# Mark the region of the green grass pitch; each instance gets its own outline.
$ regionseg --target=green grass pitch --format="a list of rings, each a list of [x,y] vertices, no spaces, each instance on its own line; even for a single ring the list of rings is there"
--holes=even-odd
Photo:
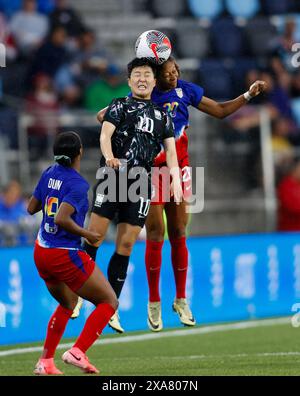
[[[144,376],[158,375],[167,376],[171,375],[182,376],[226,376],[230,375],[245,376],[261,375],[276,376],[300,376],[300,328],[293,328],[288,319],[283,324],[275,321],[263,321],[257,327],[240,329],[234,329],[224,326],[217,331],[211,331],[215,326],[204,327],[200,326],[193,329],[180,329],[175,333],[171,330],[165,330],[157,335],[149,332],[130,333],[123,335],[112,335],[103,337],[104,342],[93,346],[88,353],[91,362],[99,368],[102,376]],[[0,376],[30,375],[41,352],[34,352],[3,356],[3,352],[10,349],[42,345],[37,343],[33,345],[4,346],[0,347]],[[56,362],[59,369],[63,370],[66,375],[81,375],[80,371],[73,367],[65,365],[59,358],[65,349],[56,350]],[[144,335],[151,335],[152,339],[144,339]],[[202,333],[197,334],[198,329],[202,329]],[[63,342],[70,342],[70,340],[63,340]],[[132,336],[138,337],[132,340]]]

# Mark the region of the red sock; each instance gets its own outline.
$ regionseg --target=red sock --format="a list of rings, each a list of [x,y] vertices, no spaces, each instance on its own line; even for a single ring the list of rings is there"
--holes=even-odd
[[[47,333],[43,351],[42,358],[46,359],[54,357],[55,351],[58,344],[61,339],[65,329],[68,321],[73,312],[74,311],[61,307],[63,306],[59,305],[56,310],[53,314],[48,324]]]
[[[162,249],[164,241],[157,242],[148,240],[146,242],[146,247],[145,260],[149,291],[149,302],[156,302],[160,301],[159,287],[160,273],[161,266],[162,260]]]
[[[97,306],[87,319],[85,325],[74,346],[78,348],[85,353],[101,334],[104,328],[107,324],[112,315],[114,314],[115,310],[110,304],[106,303],[102,303],[97,305]]]
[[[185,290],[186,292],[186,282],[188,266],[188,251],[186,245],[186,237],[180,237],[182,238],[170,239],[172,264],[175,278],[176,288],[176,298],[186,298]]]

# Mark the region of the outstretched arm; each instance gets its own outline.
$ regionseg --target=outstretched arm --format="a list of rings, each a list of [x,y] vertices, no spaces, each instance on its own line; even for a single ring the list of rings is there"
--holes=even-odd
[[[222,119],[233,113],[245,104],[252,98],[258,95],[265,90],[266,86],[266,82],[258,80],[250,86],[249,90],[245,93],[234,99],[229,101],[219,103],[211,99],[204,96],[198,106],[199,110],[205,113],[220,119]]]

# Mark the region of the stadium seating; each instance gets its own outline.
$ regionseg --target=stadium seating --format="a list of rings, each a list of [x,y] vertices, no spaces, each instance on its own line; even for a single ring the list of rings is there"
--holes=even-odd
[[[19,11],[21,7],[21,0],[0,0],[0,11],[4,12],[6,16],[10,17],[11,15],[17,11]]]
[[[296,25],[295,34],[295,39],[296,41],[300,41],[300,14],[293,14],[292,17],[294,20]]]
[[[231,96],[232,88],[232,83],[230,75],[228,71],[225,67],[223,63],[216,59],[209,59],[203,60],[200,64],[199,74],[200,84],[205,87],[205,91],[204,95],[213,99],[227,99]]]
[[[13,13],[17,12],[18,11],[22,8],[22,0],[0,0],[0,11],[4,12],[5,16],[11,17]],[[47,13],[51,12],[54,7],[55,0],[37,0],[38,10],[43,13]]]
[[[278,31],[279,34],[283,34],[285,29],[285,25],[287,20],[292,19],[295,21],[296,26],[295,31],[295,35],[294,37],[296,41],[300,41],[300,14],[289,14],[288,16],[284,15],[285,16],[281,15],[276,16],[276,27]]]
[[[194,16],[198,18],[207,18],[211,19],[217,17],[223,10],[223,5],[222,0],[189,0],[188,3],[189,9]]]
[[[263,0],[262,3],[262,7],[264,12],[268,15],[270,15],[285,14],[293,11],[294,5],[294,0]]]
[[[229,70],[232,80],[233,84],[233,89],[232,96],[238,96],[248,88],[245,84],[245,78],[247,73],[251,70],[257,70],[257,65],[258,67],[256,60],[253,58],[245,57],[241,57],[243,58],[235,58],[233,61],[231,66]]]
[[[181,0],[164,0],[162,5],[162,0],[152,0],[150,3],[153,14],[157,17],[162,18],[164,17],[169,18],[174,18],[179,16],[185,13],[186,8],[185,6],[185,2]]]
[[[232,57],[241,56],[243,53],[243,38],[241,30],[234,22],[232,18],[223,18],[215,21],[212,25],[210,30],[212,41],[212,46],[215,51],[217,56],[224,57]]]
[[[268,18],[264,17],[256,17],[248,22],[245,28],[245,32],[246,36],[252,55],[257,56],[266,56],[270,53],[272,44],[276,38],[277,32],[275,26],[271,24]]]
[[[225,5],[228,12],[234,17],[240,17],[248,19],[256,15],[260,10],[260,5],[259,0],[225,0]]]
[[[201,27],[192,19],[184,19],[179,21],[176,27],[176,41],[175,39],[176,50],[179,56],[185,58],[201,58],[207,55],[209,48],[209,35],[207,30]]]
[[[291,100],[291,104],[292,110],[293,115],[299,127],[300,125],[300,98],[296,98],[296,99]]]

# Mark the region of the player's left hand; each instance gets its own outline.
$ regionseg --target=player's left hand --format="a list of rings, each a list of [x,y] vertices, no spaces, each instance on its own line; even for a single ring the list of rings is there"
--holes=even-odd
[[[253,97],[254,97],[265,91],[267,85],[265,81],[257,80],[250,86],[249,91],[248,91],[252,98]]]

